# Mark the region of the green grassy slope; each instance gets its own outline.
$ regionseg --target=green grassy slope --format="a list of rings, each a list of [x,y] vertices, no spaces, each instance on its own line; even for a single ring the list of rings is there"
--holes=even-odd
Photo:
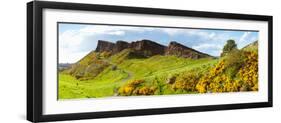
[[[100,53],[92,52],[91,52],[88,54],[82,59],[71,67],[70,69],[63,71],[63,73],[65,73],[69,74],[73,76],[77,79],[81,80],[85,80],[92,79],[99,75],[102,71],[109,66],[111,65],[100,57]]]
[[[84,80],[84,81],[79,80],[72,76],[68,74],[60,73],[59,76],[59,98],[61,99],[82,98],[93,98],[98,97],[111,96],[115,94],[114,90],[116,90],[118,86],[119,87],[125,83],[122,80],[128,77],[128,74],[121,70],[114,70],[116,71],[107,70],[110,68],[106,68],[100,75],[96,77],[97,79]]]
[[[257,52],[258,50],[258,41],[256,41],[248,45],[241,49],[244,51],[252,51]]]
[[[244,91],[258,91],[258,56],[258,42],[256,41],[239,50],[234,51],[225,56],[218,59],[211,58],[193,59],[182,58],[174,56],[169,56],[157,55],[147,58],[137,55],[131,49],[126,49],[114,55],[110,56],[110,54],[105,52],[99,53],[95,52],[91,52],[77,63],[71,68],[59,73],[59,99],[91,98],[117,96],[144,95],[155,95],[176,94],[199,93],[231,92]]]
[[[112,96],[116,95],[119,88],[123,86],[129,82],[134,80],[141,79],[145,80],[144,85],[158,86],[157,90],[160,91],[156,94],[170,94],[175,93],[166,86],[168,86],[165,81],[169,75],[175,74],[206,66],[210,66],[216,63],[218,60],[208,58],[195,60],[191,59],[179,58],[175,56],[162,56],[158,55],[148,58],[144,58],[136,56],[129,49],[123,51],[108,58],[98,58],[100,54],[96,53],[91,53],[86,57],[79,62],[80,66],[59,74],[59,99],[82,98],[88,98],[101,97]],[[74,74],[78,72],[73,69],[77,69],[86,64],[97,64],[97,62],[92,60],[98,60],[102,63],[107,65],[105,67],[96,77],[89,79],[76,79]],[[88,75],[92,71],[84,73],[82,74]],[[72,72],[72,74],[68,74]],[[158,85],[162,85],[161,87]]]
[[[239,50],[234,50],[229,53],[225,56],[220,58],[219,62],[212,68],[203,76],[201,78],[198,83],[197,82],[196,88],[199,93],[217,93],[226,92],[257,91],[259,90],[258,85],[259,84],[258,77],[258,43],[257,41],[250,44]]]

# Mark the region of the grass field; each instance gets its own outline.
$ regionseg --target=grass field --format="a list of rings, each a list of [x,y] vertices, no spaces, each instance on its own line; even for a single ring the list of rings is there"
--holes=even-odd
[[[70,75],[61,73],[59,75],[59,97],[60,99],[79,98],[90,98],[99,97],[110,96],[114,95],[114,89],[115,89],[125,83],[122,80],[128,77],[128,74],[123,71],[119,70],[115,71],[105,70],[102,74],[97,77],[97,79],[93,79],[89,80],[81,81]]]
[[[60,72],[59,75],[59,99],[92,98],[96,98],[118,96],[158,95],[182,94],[197,93],[217,93],[228,92],[251,91],[258,91],[258,49],[257,41],[240,50],[234,50],[219,58],[208,57],[196,59],[184,58],[171,55],[156,55],[149,57],[140,57],[135,55],[130,49],[126,49],[116,54],[112,55],[105,52],[92,52],[90,53],[70,68]]]
[[[165,83],[165,79],[168,75],[179,73],[204,66],[210,66],[216,63],[219,60],[207,58],[196,60],[181,58],[174,56],[162,56],[158,55],[148,58],[135,58],[129,59],[121,58],[122,54],[127,54],[122,52],[116,56],[123,60],[120,64],[116,57],[109,58],[105,58],[104,61],[110,62],[111,65],[104,69],[98,76],[93,79],[87,80],[80,80],[68,74],[63,72],[59,74],[59,99],[90,98],[112,96],[116,95],[118,88],[124,85],[133,80],[141,79],[146,80],[146,85],[156,84],[151,82],[157,79],[161,83],[157,83],[164,85]],[[165,91],[156,94],[173,94],[172,90],[159,88]],[[117,66],[116,70],[112,70],[112,66]],[[166,86],[162,88],[167,88]]]

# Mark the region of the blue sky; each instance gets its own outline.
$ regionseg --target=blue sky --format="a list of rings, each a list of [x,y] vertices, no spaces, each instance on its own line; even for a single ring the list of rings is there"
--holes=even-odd
[[[115,42],[118,40],[123,40],[129,42],[145,39],[151,40],[163,45],[168,45],[170,41],[176,41],[186,46],[208,54],[215,56],[219,56],[223,47],[228,39],[232,39],[236,41],[238,48],[241,48],[257,40],[258,40],[258,32],[250,31],[241,31],[221,30],[199,29],[167,28],[145,27],[122,26],[104,25],[97,25],[75,24],[59,23],[59,63],[73,63],[79,60],[91,51],[96,49],[98,39],[99,40],[106,40],[111,42]]]

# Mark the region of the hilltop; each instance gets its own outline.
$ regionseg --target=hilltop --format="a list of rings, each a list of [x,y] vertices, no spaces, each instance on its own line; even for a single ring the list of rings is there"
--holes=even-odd
[[[127,59],[138,58],[149,58],[153,56],[159,55],[164,56],[172,56],[185,58],[192,59],[209,58],[213,58],[212,56],[200,52],[188,47],[174,41],[167,46],[162,45],[150,40],[144,40],[146,39],[129,43],[124,41],[117,41],[116,43],[108,42],[110,41],[99,40],[97,44],[97,48],[93,51],[88,54],[79,61],[64,71],[74,76],[78,79],[84,79],[82,80],[90,79],[94,78],[106,68],[112,64],[118,64]]]
[[[167,46],[162,45],[150,40],[144,39],[142,40],[141,40],[129,43],[125,41],[117,41],[116,43],[108,42],[110,41],[99,40],[97,44],[96,52],[109,52],[113,54],[119,53],[120,52],[125,49],[130,49],[134,51],[137,55],[145,57],[150,57],[156,55],[174,55],[180,57],[196,59],[200,58],[213,57],[209,55],[195,50],[195,49],[190,48],[174,41],[170,42],[171,43]]]

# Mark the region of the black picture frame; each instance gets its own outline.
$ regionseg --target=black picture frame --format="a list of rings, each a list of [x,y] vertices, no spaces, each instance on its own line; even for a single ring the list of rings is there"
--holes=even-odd
[[[54,2],[38,1],[35,1],[27,3],[27,120],[34,122],[55,121],[71,120],[86,119],[129,116],[144,115],[166,114],[175,113],[195,112],[204,111],[222,110],[237,109],[254,108],[265,107],[273,107],[273,91],[272,89],[273,85],[272,78],[273,72],[272,68],[273,62],[272,63],[273,57],[273,38],[273,16],[240,14],[211,12],[193,11],[178,10],[164,9],[148,8],[132,7],[120,6],[98,5],[88,4],[72,3]],[[228,19],[249,20],[264,21],[268,22],[268,101],[264,102],[252,103],[231,104],[217,105],[197,106],[181,107],[163,108],[151,109],[128,110],[118,111],[97,112],[85,113],[56,114],[52,115],[44,115],[42,112],[43,103],[42,87],[43,89],[42,80],[42,75],[43,71],[42,62],[42,52],[43,54],[42,47],[42,34],[42,20],[43,14],[42,10],[46,8],[55,9],[76,10],[95,11],[106,12],[129,13],[147,14],[154,15],[181,16],[195,17],[216,18]]]

